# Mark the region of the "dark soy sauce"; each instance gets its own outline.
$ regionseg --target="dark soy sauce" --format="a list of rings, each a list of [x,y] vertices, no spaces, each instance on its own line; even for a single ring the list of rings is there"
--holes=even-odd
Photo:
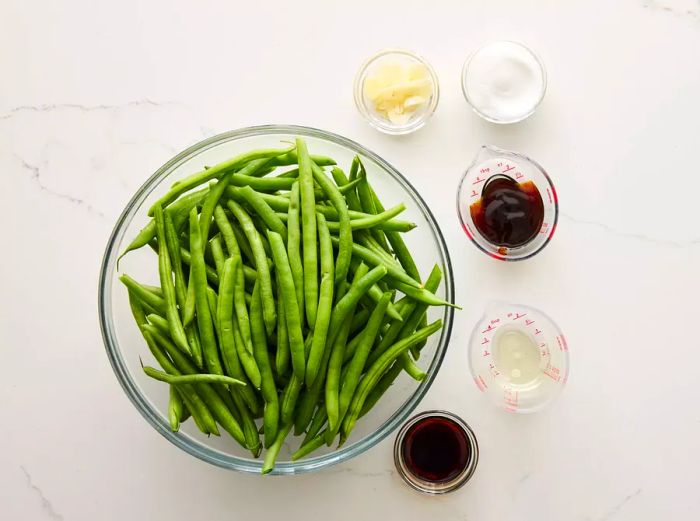
[[[481,199],[470,206],[470,214],[478,231],[483,237],[496,246],[515,247],[524,245],[533,239],[540,230],[544,219],[544,206],[542,198],[538,190],[532,181],[521,183],[506,175],[497,175],[489,178],[483,188]]]
[[[438,483],[450,481],[459,476],[467,467],[472,456],[471,449],[467,434],[461,426],[451,419],[440,416],[431,416],[417,421],[406,433],[403,441],[402,454],[407,469],[417,477],[423,480]]]

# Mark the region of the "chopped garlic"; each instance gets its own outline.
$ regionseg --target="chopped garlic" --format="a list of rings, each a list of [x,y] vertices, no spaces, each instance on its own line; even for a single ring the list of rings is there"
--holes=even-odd
[[[374,106],[375,111],[382,117],[396,125],[404,125],[408,123],[412,115],[428,103],[433,93],[433,83],[429,72],[426,66],[420,63],[410,63],[390,62],[381,65],[370,75],[364,81],[364,95]]]

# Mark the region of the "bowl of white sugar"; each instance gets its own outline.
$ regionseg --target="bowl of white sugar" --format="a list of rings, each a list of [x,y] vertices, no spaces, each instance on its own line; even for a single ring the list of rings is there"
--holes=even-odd
[[[514,123],[524,120],[534,112],[544,98],[547,82],[545,68],[540,58],[530,49],[521,43],[510,41],[494,41],[484,45],[474,52],[466,61],[462,73],[462,87],[465,98],[475,112],[488,121],[503,124]]]

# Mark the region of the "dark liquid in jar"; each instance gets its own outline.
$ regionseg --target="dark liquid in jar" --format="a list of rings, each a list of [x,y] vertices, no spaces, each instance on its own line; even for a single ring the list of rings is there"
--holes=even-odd
[[[532,240],[540,230],[544,219],[544,206],[542,198],[537,188],[532,181],[520,183],[505,175],[491,177],[484,186],[481,199],[470,206],[470,214],[475,225],[480,234],[491,243],[497,246],[514,247],[521,246]]]
[[[451,481],[460,475],[468,465],[472,456],[469,441],[466,433],[460,425],[448,418],[438,416],[428,417],[418,421],[409,429],[404,438],[402,448],[404,461],[409,471],[417,477],[423,480],[436,483]]]

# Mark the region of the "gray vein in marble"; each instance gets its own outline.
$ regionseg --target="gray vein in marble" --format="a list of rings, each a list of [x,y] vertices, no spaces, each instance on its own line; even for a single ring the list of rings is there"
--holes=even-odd
[[[35,493],[40,498],[42,510],[46,512],[51,519],[59,521],[63,521],[63,516],[56,511],[51,502],[44,494],[42,490],[34,483],[31,475],[24,466],[19,466],[25,476],[27,487]]]
[[[105,111],[117,110],[129,107],[155,107],[180,106],[180,103],[169,101],[160,102],[145,98],[145,99],[131,101],[123,104],[118,104],[112,105],[108,104],[88,105],[73,103],[48,104],[34,105],[23,105],[12,108],[5,114],[0,115],[0,120],[8,119],[18,114],[25,112],[47,113],[58,110],[76,110],[84,112]]]
[[[600,517],[596,518],[596,521],[606,521],[611,519],[618,514],[627,503],[642,492],[641,487],[634,492],[626,496],[620,501],[612,507]]]
[[[559,216],[575,224],[596,227],[609,234],[619,238],[635,240],[659,246],[667,246],[679,248],[691,247],[700,245],[700,237],[692,238],[686,241],[676,241],[650,236],[644,234],[619,230],[601,222],[576,218],[568,214],[562,212]]]
[[[84,200],[80,198],[64,193],[56,191],[44,185],[41,179],[41,167],[29,163],[15,153],[14,156],[20,163],[22,168],[29,171],[33,180],[39,187],[41,191],[49,194],[55,197],[69,202],[77,206],[83,207],[89,212],[103,219],[105,218],[105,214]]]
[[[688,8],[687,3],[689,2],[681,2],[685,5],[679,5],[678,0],[642,0],[641,5],[645,8],[660,10],[679,16],[688,17],[700,20],[700,0],[696,0],[697,8]]]

